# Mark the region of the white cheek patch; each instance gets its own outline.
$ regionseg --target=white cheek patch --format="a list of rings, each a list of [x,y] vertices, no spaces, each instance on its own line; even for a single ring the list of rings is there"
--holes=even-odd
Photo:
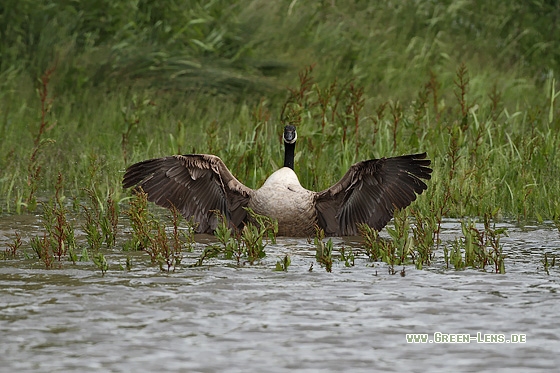
[[[295,137],[290,141],[289,141],[284,137],[283,136],[284,142],[286,142],[288,144],[294,144],[296,142],[297,138],[297,132],[295,132]]]

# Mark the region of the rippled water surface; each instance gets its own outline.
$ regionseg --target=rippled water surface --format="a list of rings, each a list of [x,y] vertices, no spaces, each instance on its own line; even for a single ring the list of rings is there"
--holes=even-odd
[[[63,263],[61,268],[47,270],[35,259],[0,260],[0,371],[123,371],[240,372],[333,371],[371,372],[544,371],[557,371],[559,365],[560,337],[559,266],[551,267],[548,275],[543,267],[544,252],[557,256],[560,246],[560,235],[553,226],[525,227],[508,226],[509,237],[503,239],[507,273],[502,275],[474,270],[454,271],[445,268],[442,251],[437,252],[438,260],[430,267],[418,271],[412,266],[406,267],[405,276],[389,274],[385,265],[357,259],[355,267],[345,267],[343,262],[335,261],[332,273],[328,273],[315,262],[313,245],[304,240],[280,238],[276,245],[267,246],[267,257],[260,264],[238,268],[229,261],[217,260],[202,268],[180,268],[174,273],[164,273],[151,265],[145,253],[133,253],[131,271],[122,270],[128,254],[118,250],[106,255],[110,269],[104,277],[91,263]],[[26,235],[39,230],[36,218],[28,216],[0,217],[0,251],[12,240],[16,229]],[[471,343],[406,343],[406,333],[426,333],[433,341],[435,332],[469,334],[473,337]],[[526,343],[477,343],[474,338],[477,335],[502,334],[509,340],[511,334],[525,334]],[[444,227],[444,239],[449,240],[460,234],[460,224],[449,220]],[[273,272],[277,260],[286,254],[292,258],[288,272]],[[334,246],[358,247],[357,241],[337,239]],[[184,263],[193,262],[203,248],[202,242],[198,249],[184,259]],[[24,251],[31,252],[28,244],[24,242]]]

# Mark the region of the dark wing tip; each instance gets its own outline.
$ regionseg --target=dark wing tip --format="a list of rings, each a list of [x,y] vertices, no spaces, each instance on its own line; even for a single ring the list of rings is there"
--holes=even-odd
[[[165,157],[161,158],[157,158],[145,160],[132,165],[127,168],[123,177],[122,184],[123,188],[128,188],[144,184],[148,180],[159,174],[164,174],[166,167],[164,167],[165,163],[168,162],[171,157]]]
[[[429,167],[431,164],[431,160],[427,158],[427,153],[426,152],[422,153],[414,154],[398,157],[392,158],[399,160],[404,160],[400,166],[403,167],[403,170],[420,179],[430,180],[433,169]]]

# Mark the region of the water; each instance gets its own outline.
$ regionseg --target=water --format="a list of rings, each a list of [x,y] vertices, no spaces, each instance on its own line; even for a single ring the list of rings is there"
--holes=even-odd
[[[385,264],[371,265],[362,259],[356,260],[356,266],[348,268],[336,260],[331,274],[314,262],[314,248],[305,240],[280,238],[277,244],[267,247],[267,258],[259,264],[237,268],[228,261],[217,260],[202,268],[182,268],[169,275],[150,265],[146,253],[134,253],[132,271],[121,270],[127,255],[117,250],[107,256],[110,267],[105,277],[90,263],[64,263],[60,269],[47,270],[36,260],[0,260],[0,371],[54,371],[77,372],[91,371],[264,372],[342,372],[402,372],[555,371],[560,363],[559,268],[553,267],[546,273],[541,262],[545,252],[559,255],[560,235],[551,225],[521,228],[507,224],[510,237],[503,238],[507,273],[500,275],[473,270],[457,271],[445,269],[440,249],[436,264],[422,270],[407,266],[405,276],[390,275]],[[37,218],[28,216],[0,218],[0,249],[12,241],[15,227],[23,234],[39,231]],[[406,343],[406,333],[426,333],[433,341],[435,332],[472,335],[471,343]],[[526,343],[477,343],[473,338],[479,335],[502,334],[508,339],[514,334],[525,334]],[[288,253],[293,261],[288,272],[273,272],[276,261]],[[444,227],[444,240],[460,235],[460,224],[449,220]],[[356,247],[356,241],[337,239],[336,246]],[[183,260],[191,264],[200,253],[202,243],[197,251]]]

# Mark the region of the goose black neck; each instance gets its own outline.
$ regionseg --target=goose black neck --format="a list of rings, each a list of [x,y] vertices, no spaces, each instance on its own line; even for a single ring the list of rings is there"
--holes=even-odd
[[[285,150],[284,167],[288,167],[292,169],[293,171],[294,167],[294,159],[295,143],[290,144],[285,142],[284,144],[285,146]]]

